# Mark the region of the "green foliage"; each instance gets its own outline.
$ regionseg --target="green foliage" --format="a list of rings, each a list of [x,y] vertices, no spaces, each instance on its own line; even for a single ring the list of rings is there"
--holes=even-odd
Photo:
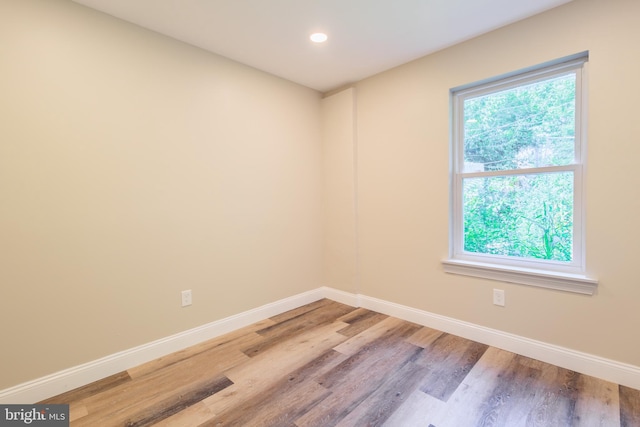
[[[464,163],[482,164],[485,171],[504,170],[567,164],[572,162],[574,157],[575,117],[575,78],[572,74],[466,100],[464,104]]]
[[[464,104],[465,129],[464,154],[466,171],[486,171],[523,170],[522,174],[464,178],[463,193],[464,250],[471,252],[562,261],[570,261],[572,257],[573,217],[573,172],[531,173],[528,168],[572,164],[574,157],[575,120],[575,77],[570,74],[564,76],[466,100]]]
[[[573,175],[569,172],[534,175],[512,175],[504,177],[468,178],[464,180],[464,249],[471,252],[562,261],[571,261],[572,251],[573,199]]]

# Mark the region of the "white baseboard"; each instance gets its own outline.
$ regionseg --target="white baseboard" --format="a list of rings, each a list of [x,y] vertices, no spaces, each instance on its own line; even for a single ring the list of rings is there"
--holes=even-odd
[[[355,307],[361,307],[360,295],[347,292],[336,289],[329,287],[325,286],[320,288],[319,289],[323,298],[331,299],[331,300]]]
[[[406,306],[362,295],[352,297],[360,302],[361,307],[402,319],[488,345],[499,348],[577,372],[595,377],[640,390],[640,367],[565,348],[455,319],[431,313]]]
[[[489,345],[585,374],[640,390],[640,367],[626,364],[492,329],[375,298],[343,291],[328,287],[322,287],[287,298],[146,344],[0,391],[0,404],[25,404],[37,402],[87,384],[240,328],[323,298],[329,299],[356,307],[362,307]]]
[[[0,391],[0,404],[25,404],[34,403],[65,392],[87,384],[199,343],[309,303],[324,298],[322,287],[314,290],[287,298],[235,315],[161,339],[117,353],[77,366],[61,371]]]

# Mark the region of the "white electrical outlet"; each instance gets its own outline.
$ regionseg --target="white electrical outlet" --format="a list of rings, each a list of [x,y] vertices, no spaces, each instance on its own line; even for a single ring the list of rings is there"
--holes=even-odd
[[[496,305],[501,306],[505,306],[505,291],[500,289],[493,289],[493,304]]]
[[[184,307],[192,305],[192,291],[190,290],[185,290],[181,292],[181,295],[182,307]]]

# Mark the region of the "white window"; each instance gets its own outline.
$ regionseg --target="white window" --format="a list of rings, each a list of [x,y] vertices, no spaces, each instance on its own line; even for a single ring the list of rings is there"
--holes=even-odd
[[[585,71],[587,55],[583,54],[522,72],[453,90],[452,150],[450,258],[444,262],[445,271],[506,281],[592,294],[598,282],[585,276],[583,180],[585,161]]]

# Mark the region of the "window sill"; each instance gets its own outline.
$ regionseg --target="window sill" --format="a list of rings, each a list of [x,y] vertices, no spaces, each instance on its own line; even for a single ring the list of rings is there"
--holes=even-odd
[[[445,272],[455,274],[471,276],[507,282],[534,286],[589,295],[593,295],[597,288],[598,283],[597,279],[589,278],[583,275],[565,273],[543,270],[537,270],[515,267],[451,259],[442,261]]]

